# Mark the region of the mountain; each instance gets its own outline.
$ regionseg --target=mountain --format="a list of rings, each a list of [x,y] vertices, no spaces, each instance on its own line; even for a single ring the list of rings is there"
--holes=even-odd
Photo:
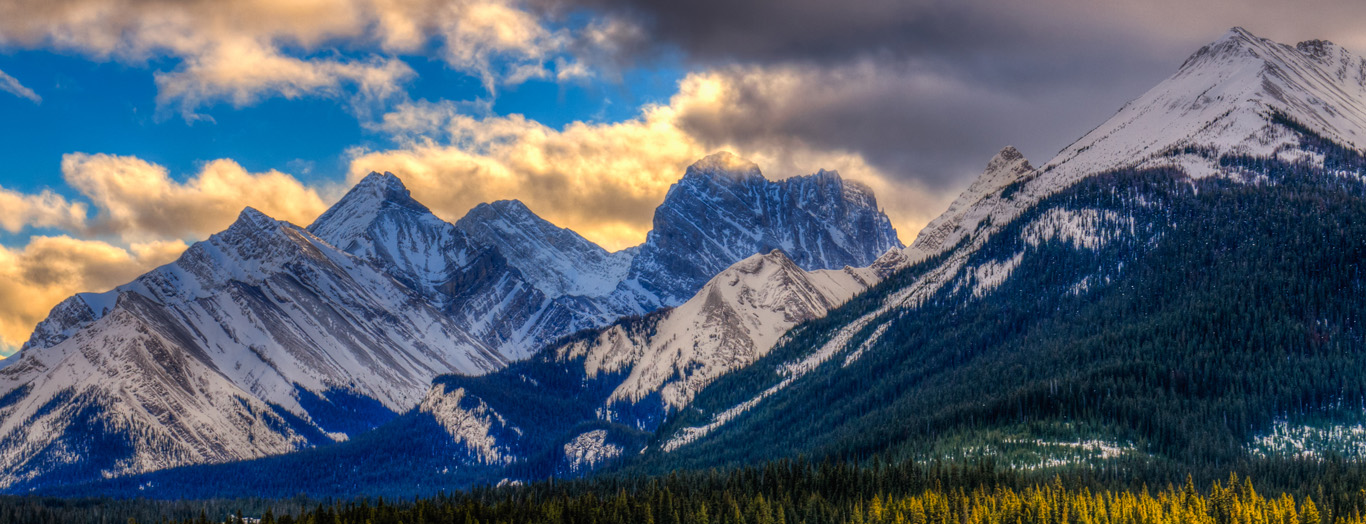
[[[669,282],[675,292],[700,289],[716,264],[715,273],[768,245],[794,246],[794,255],[811,267],[862,265],[901,245],[869,192],[828,172],[773,183],[752,170],[742,200],[706,203],[704,212],[730,219],[688,239],[672,238],[666,249],[652,242],[611,254],[575,233],[548,223],[514,200],[481,205],[453,225],[434,216],[391,174],[371,173],[305,230],[247,209],[231,228],[191,247],[180,259],[107,293],[82,293],[63,302],[37,327],[28,344],[0,370],[0,454],[5,466],[0,488],[17,490],[186,465],[249,459],[354,438],[414,407],[440,408],[428,394],[432,379],[444,373],[470,377],[501,369],[561,337],[682,302],[637,282]],[[672,211],[656,217],[656,228],[671,232],[701,197],[733,176],[719,167],[694,167],[664,203]],[[770,214],[795,227],[770,227],[755,213]],[[862,223],[872,228],[867,239],[850,237]],[[697,166],[710,166],[720,157],[705,159]],[[651,263],[636,263],[648,251]]]
[[[437,378],[419,406],[388,424],[348,442],[298,453],[226,465],[175,469],[74,488],[81,492],[137,492],[144,496],[177,497],[311,493],[330,496],[399,495],[513,479],[583,474],[646,446],[649,434],[668,415],[686,407],[692,396],[718,378],[763,358],[791,326],[821,317],[885,277],[905,262],[894,251],[869,268],[804,271],[781,251],[747,257],[713,277],[694,297],[677,307],[623,320],[603,328],[577,334],[501,370],[480,376],[448,375]]]
[[[1000,152],[971,186],[905,250],[909,266],[846,306],[790,332],[767,356],[703,389],[688,407],[661,425],[648,450],[626,468],[637,473],[729,465],[786,456],[865,458],[876,455],[886,460],[989,460],[1023,469],[1080,465],[1102,471],[1159,472],[1170,478],[1253,463],[1288,448],[1315,458],[1347,445],[1342,436],[1363,417],[1355,401],[1366,395],[1366,360],[1360,357],[1365,325],[1366,231],[1359,218],[1366,209],[1366,158],[1358,144],[1366,129],[1366,62],[1325,41],[1279,45],[1236,29],[1188,58],[1178,71],[1037,169],[1011,147]]]
[[[476,206],[464,217],[455,223],[455,227],[477,244],[494,247],[516,266],[546,296],[557,297],[566,295],[596,297],[608,294],[625,278],[634,254],[634,249],[610,253],[571,230],[557,227],[538,217],[520,201],[506,200]]]
[[[724,467],[786,457],[932,462],[984,460],[1025,469],[1073,467],[1169,482],[1195,470],[1210,479],[1233,468],[1276,467],[1279,460],[1360,452],[1361,399],[1366,398],[1366,300],[1366,157],[1355,140],[1366,113],[1359,105],[1366,62],[1327,42],[1279,45],[1235,29],[1189,58],[1174,74],[1038,168],[1011,147],[991,158],[981,176],[905,250],[888,252],[868,269],[816,273],[802,263],[831,263],[781,251],[736,261],[682,301],[680,288],[727,249],[815,238],[824,247],[806,253],[834,253],[842,238],[879,238],[859,225],[871,201],[845,216],[843,227],[806,235],[807,214],[840,215],[839,205],[789,206],[783,228],[758,199],[783,200],[785,194],[839,194],[832,202],[858,202],[859,188],[820,175],[783,182],[764,182],[748,164],[723,154],[698,162],[670,192],[646,244],[636,248],[625,278],[607,297],[635,305],[676,300],[680,305],[571,336],[495,373],[440,376],[415,409],[347,442],[249,462],[177,469],[74,488],[83,493],[244,493],[417,493],[452,486],[584,474],[597,468],[623,474]],[[793,232],[786,241],[765,236],[785,229]]]
[[[887,217],[879,211],[872,192],[831,172],[773,182],[764,178],[755,166],[724,152],[699,160],[668,193],[656,213],[654,228],[643,245],[611,254],[576,233],[544,221],[517,200],[478,205],[453,225],[442,221],[410,196],[396,176],[376,174],[366,178],[308,229],[318,236],[379,267],[392,269],[396,277],[456,320],[485,345],[514,360],[523,359],[546,344],[577,331],[606,325],[623,316],[645,314],[661,307],[675,306],[693,295],[713,275],[745,257],[780,247],[792,253],[806,270],[867,266],[882,254],[901,245]],[[698,223],[711,224],[704,232]]]
[[[980,198],[991,198],[993,182],[1010,179],[1011,175],[985,175],[956,201],[950,211],[927,227],[909,251],[916,256],[935,254],[954,246],[935,239],[964,236],[986,217],[990,223],[979,233],[985,237],[1040,200],[1091,176],[1125,168],[1144,169],[1175,168],[1195,179],[1216,176],[1233,178],[1258,175],[1224,165],[1233,157],[1269,158],[1288,163],[1302,161],[1321,165],[1330,160],[1302,145],[1305,139],[1326,141],[1356,152],[1366,140],[1366,70],[1363,59],[1330,42],[1314,40],[1291,46],[1256,37],[1243,28],[1234,28],[1219,39],[1201,48],[1184,62],[1176,73],[1125,106],[1115,115],[1072,144],[1037,171],[1025,164],[1014,176],[1020,183],[1009,187],[1008,196],[1019,190],[1020,195],[1007,201],[972,206]],[[962,220],[954,211],[973,214]],[[1002,154],[1014,157],[1013,147]]]
[[[664,306],[676,305],[692,296],[713,274],[750,255],[780,249],[789,254],[797,265],[807,270],[868,266],[889,249],[902,247],[888,218],[880,211],[871,190],[857,182],[845,181],[836,173],[822,170],[816,174],[775,182],[765,179],[756,165],[724,151],[707,157],[689,167],[683,179],[670,188],[663,204],[655,211],[654,227],[632,261],[628,278],[618,290],[636,296],[641,303]]]
[[[480,373],[504,367],[508,359],[481,344],[443,314],[377,268],[342,253],[309,232],[247,208],[230,228],[188,249],[180,258],[108,293],[79,295],[64,302],[0,375],[5,401],[0,409],[0,455],[6,462],[0,483],[8,487],[31,479],[49,482],[90,474],[113,475],[201,462],[216,462],[290,451],[301,446],[336,441],[382,422],[419,401],[431,377],[444,372]]]

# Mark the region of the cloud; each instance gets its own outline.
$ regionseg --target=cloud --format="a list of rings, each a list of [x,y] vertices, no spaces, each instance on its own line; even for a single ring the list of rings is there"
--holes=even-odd
[[[354,150],[349,176],[353,181],[371,171],[391,171],[401,176],[417,198],[447,219],[457,219],[479,202],[516,198],[547,219],[614,250],[640,243],[650,228],[653,211],[690,163],[716,150],[727,149],[757,161],[770,179],[807,174],[822,168],[839,170],[843,176],[869,183],[907,240],[946,205],[951,192],[890,176],[853,149],[798,138],[780,139],[775,128],[756,133],[762,138],[750,139],[750,133],[707,133],[710,127],[745,126],[741,120],[751,112],[743,83],[759,79],[718,73],[695,73],[685,78],[668,104],[646,105],[636,118],[616,123],[572,123],[558,130],[517,115],[476,117],[466,114],[458,104],[421,102],[402,105],[371,127],[394,137],[402,146],[387,150]],[[773,103],[794,107],[804,95],[800,77],[761,96],[776,95],[790,98]]]
[[[241,107],[268,97],[324,96],[346,100],[361,112],[403,97],[402,87],[414,74],[398,55],[427,55],[482,78],[491,91],[498,83],[516,83],[531,78],[574,78],[585,71],[567,52],[582,47],[583,39],[513,0],[309,0],[228,2],[214,0],[20,0],[0,3],[0,46],[74,51],[101,60],[158,64],[170,57],[172,68],[156,72],[159,108],[195,118],[197,109],[219,101]]]
[[[636,31],[601,36],[645,60],[673,49],[694,69],[728,77],[735,90],[723,113],[688,120],[688,131],[709,142],[735,142],[779,148],[784,141],[801,147],[854,151],[889,176],[935,187],[965,187],[980,170],[980,165],[1003,146],[1012,143],[1040,164],[1177,69],[1186,56],[1236,24],[1283,42],[1325,37],[1350,47],[1366,48],[1366,34],[1357,22],[1366,17],[1366,3],[1341,0],[1317,0],[1310,9],[1298,3],[1269,0],[1157,0],[1149,2],[1096,2],[1084,0],[1044,0],[1029,2],[911,0],[834,2],[822,0],[699,0],[691,2],[661,2],[646,0],[535,0],[550,9],[591,9]]]
[[[1059,61],[1091,53],[1094,46],[1125,55],[1186,52],[1237,24],[1268,32],[1267,37],[1284,39],[1329,38],[1346,45],[1366,39],[1357,22],[1366,16],[1366,5],[1349,0],[1320,0],[1309,10],[1302,4],[1277,0],[1156,0],[1145,2],[1097,2],[1086,0],[1045,0],[1004,3],[992,0],[962,0],[951,2],[928,0],[830,2],[823,0],[697,0],[690,2],[661,2],[650,0],[536,0],[550,9],[591,9],[614,18],[631,21],[653,37],[648,43],[678,47],[694,60],[704,63],[844,63],[866,57],[953,57],[969,68],[975,65],[1003,66],[994,57],[1050,56]]]
[[[375,57],[365,60],[305,60],[284,55],[255,42],[243,41],[236,45],[220,44],[202,54],[186,58],[181,67],[174,71],[155,73],[158,106],[164,110],[175,109],[190,119],[200,118],[195,110],[216,101],[226,101],[239,108],[254,104],[263,98],[274,96],[293,99],[309,96],[348,97],[354,114],[364,115],[387,102],[404,97],[402,86],[416,75],[402,60]]]
[[[547,219],[616,249],[640,242],[653,209],[687,165],[706,154],[703,147],[673,124],[673,109],[665,106],[647,106],[638,118],[614,124],[574,123],[556,130],[518,115],[475,118],[462,114],[453,103],[420,103],[405,105],[385,116],[380,128],[393,134],[405,145],[384,151],[355,150],[349,174],[353,181],[371,171],[391,171],[401,176],[417,198],[446,219],[457,219],[476,204],[499,199],[519,199]]]
[[[36,323],[45,318],[51,307],[77,292],[104,291],[127,282],[151,268],[174,260],[187,246],[179,241],[139,243],[124,248],[98,241],[77,239],[69,236],[34,236],[22,250],[0,246],[0,346],[18,347],[26,341]]]
[[[24,86],[17,79],[1,70],[0,72],[0,90],[31,101],[35,103],[41,103],[42,98],[31,89]]]
[[[84,228],[87,214],[87,206],[83,203],[74,203],[47,189],[36,195],[25,194],[0,188],[0,229],[13,233],[19,232],[29,227],[44,228],[53,228],[67,230],[79,230]]]
[[[172,181],[166,168],[132,156],[74,153],[63,156],[62,169],[67,184],[91,202],[97,213],[81,229],[92,235],[113,235],[128,241],[199,238],[226,228],[245,206],[252,206],[275,218],[306,225],[327,208],[316,189],[306,186],[292,176],[273,170],[261,173],[251,173],[232,160],[222,159],[206,163],[199,173],[184,182]]]

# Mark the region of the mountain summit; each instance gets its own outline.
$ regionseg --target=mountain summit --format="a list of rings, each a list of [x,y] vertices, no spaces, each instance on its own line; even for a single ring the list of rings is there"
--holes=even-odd
[[[828,171],[776,181],[767,180],[754,164],[724,151],[707,157],[691,166],[684,178],[670,188],[663,203],[656,209],[651,233],[634,258],[625,288],[646,303],[671,307],[688,299],[712,276],[752,254],[781,249],[803,270],[866,267],[888,250],[902,246],[887,216],[880,210],[871,190],[859,183],[843,180],[836,172]]]
[[[1193,176],[1206,176],[1219,171],[1214,159],[1223,154],[1275,156],[1292,162],[1301,158],[1292,127],[1298,126],[1357,151],[1366,143],[1366,61],[1327,41],[1311,41],[1292,46],[1260,38],[1241,28],[1234,28],[1222,37],[1191,55],[1176,73],[1121,109],[1117,114],[1060,153],[1043,168],[1051,185],[1066,184],[1085,174],[1132,166],[1179,165]]]
[[[750,181],[760,181],[764,179],[758,165],[727,151],[721,151],[707,156],[697,161],[686,169],[685,176],[707,177],[708,178],[741,182]]]

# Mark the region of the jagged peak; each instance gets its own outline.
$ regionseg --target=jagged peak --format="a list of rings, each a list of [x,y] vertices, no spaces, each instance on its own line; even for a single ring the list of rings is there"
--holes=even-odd
[[[1216,43],[1225,41],[1236,42],[1255,42],[1263,40],[1242,26],[1234,26],[1227,31],[1220,39],[1216,40]]]
[[[275,219],[258,210],[251,206],[247,206],[240,212],[238,217],[228,229],[230,231],[259,231],[275,229],[279,227],[279,222]]]
[[[991,178],[995,175],[1001,173],[1008,174],[1014,179],[1019,179],[1034,171],[1034,168],[1020,151],[1013,146],[1006,146],[993,157],[988,163],[982,178]]]
[[[407,191],[406,187],[399,177],[390,172],[380,172],[372,171],[360,180],[355,187],[368,188],[381,188],[387,190],[392,190]]]
[[[1295,49],[1309,58],[1321,63],[1330,63],[1345,56],[1351,54],[1340,46],[1328,40],[1316,39],[1299,42],[1295,45]]]
[[[1277,45],[1273,42],[1257,36],[1242,27],[1233,27],[1218,39],[1202,47],[1190,56],[1182,65],[1180,71],[1212,61],[1217,61],[1223,58],[1247,55],[1258,56],[1256,49]]]
[[[515,199],[510,199],[478,204],[461,218],[455,222],[455,227],[468,233],[479,227],[487,226],[492,223],[499,222],[508,224],[524,229],[528,227],[544,231],[564,229],[551,223],[538,215],[522,202]]]
[[[726,180],[745,181],[764,178],[758,165],[728,151],[721,151],[709,155],[699,160],[687,168],[685,176],[699,176],[715,180]]]
[[[764,267],[774,264],[800,272],[800,269],[782,249],[773,249],[766,253],[756,253],[728,267],[710,281],[709,286],[712,282],[729,281],[736,274],[750,274],[760,272]]]
[[[359,181],[338,204],[356,198],[377,199],[378,202],[390,202],[410,206],[417,206],[426,208],[411,197],[411,193],[399,177],[389,172],[371,172]]]
[[[339,242],[352,235],[357,234],[386,209],[395,209],[406,213],[424,216],[430,215],[430,220],[439,221],[426,206],[412,198],[410,191],[396,175],[388,172],[372,172],[363,178],[336,203],[314,221],[308,228],[310,232],[317,234],[333,242]]]
[[[539,217],[522,202],[516,199],[510,199],[506,200],[500,200],[476,205],[467,215],[479,217],[494,216],[505,216],[509,215],[517,217]]]

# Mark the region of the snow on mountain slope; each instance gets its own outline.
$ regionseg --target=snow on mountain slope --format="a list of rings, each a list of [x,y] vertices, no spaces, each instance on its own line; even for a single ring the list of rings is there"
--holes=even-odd
[[[1317,40],[1290,46],[1259,38],[1238,27],[1188,57],[1176,73],[1125,106],[1118,113],[1063,150],[1037,171],[1022,163],[1012,176],[1008,170],[989,169],[945,213],[927,226],[907,252],[913,260],[947,251],[965,236],[989,235],[1035,203],[1089,176],[1123,168],[1175,167],[1196,178],[1220,174],[1237,177],[1236,171],[1219,168],[1219,157],[1230,155],[1278,158],[1287,161],[1323,161],[1300,147],[1301,135],[1290,122],[1356,151],[1366,144],[1366,61],[1331,43]],[[1005,160],[999,155],[993,166]]]
[[[608,294],[625,278],[633,255],[632,251],[610,253],[571,230],[557,227],[534,214],[521,201],[505,200],[476,206],[467,215],[456,222],[455,226],[476,244],[494,247],[542,292],[551,297],[570,295],[595,297]]]
[[[1175,74],[1119,111],[1115,116],[1059,154],[1043,168],[1045,182],[1063,185],[1083,176],[1118,167],[1176,165],[1189,169],[1192,176],[1212,174],[1215,166],[1177,153],[1186,148],[1208,148],[1220,154],[1234,153],[1265,157],[1285,154],[1292,161],[1299,158],[1293,131],[1272,121],[1271,114],[1280,113],[1323,136],[1357,150],[1366,142],[1366,62],[1330,42],[1312,41],[1290,46],[1259,38],[1241,28],[1236,28],[1190,57]]]
[[[440,285],[462,266],[468,264],[478,249],[448,223],[431,213],[427,207],[413,199],[399,178],[389,173],[371,173],[350,190],[344,197],[308,226],[308,231],[341,250],[368,261],[424,296],[436,296]]]
[[[52,464],[104,464],[97,473],[108,475],[185,463],[246,458],[287,451],[302,444],[300,432],[337,439],[364,422],[351,420],[352,399],[368,399],[391,412],[406,410],[422,399],[433,377],[446,372],[482,373],[503,367],[508,360],[466,333],[460,325],[381,270],[340,251],[306,231],[247,208],[230,228],[190,247],[180,258],[106,294],[74,298],[58,308],[82,314],[51,317],[39,331],[47,334],[12,358],[20,359],[0,371],[0,395],[16,394],[26,402],[8,405],[1,417],[11,436],[24,432],[27,452],[4,454],[6,470],[43,472]],[[85,408],[102,423],[94,427],[65,427],[37,433],[25,429],[51,412]],[[70,455],[55,445],[83,431],[99,432],[98,439],[121,443],[119,450]],[[132,361],[143,347],[158,349],[157,363],[185,362],[170,374],[146,369]],[[111,456],[155,456],[167,447],[193,449],[162,461],[141,459],[117,466],[103,463]],[[181,399],[136,393],[184,391]],[[209,445],[202,442],[240,443],[244,438],[253,445]],[[138,440],[146,434],[166,436],[169,440]],[[174,400],[179,403],[164,410],[157,405]],[[102,306],[115,296],[113,308]],[[91,304],[102,304],[97,315]]]
[[[22,426],[56,411],[88,408],[101,420],[96,440],[118,443],[119,449],[71,455],[53,446],[67,439],[90,439],[79,426],[52,426],[50,433],[26,436],[24,452],[12,452],[4,466],[33,475],[2,482],[72,481],[51,464],[87,475],[116,475],[181,464],[250,458],[346,437],[423,403],[429,413],[451,415],[454,404],[428,403],[429,383],[440,374],[478,375],[499,369],[566,335],[681,302],[720,270],[761,250],[786,247],[798,262],[765,277],[801,296],[787,298],[756,286],[740,295],[715,295],[703,310],[713,317],[668,329],[706,344],[697,329],[731,329],[744,340],[722,348],[730,361],[743,363],[766,350],[791,323],[820,315],[898,264],[896,236],[868,190],[827,173],[769,183],[754,169],[731,169],[742,161],[723,155],[700,161],[669,195],[656,218],[657,234],[643,246],[613,254],[540,218],[512,200],[480,206],[456,224],[446,223],[413,198],[395,175],[371,173],[305,230],[247,208],[231,228],[191,247],[181,258],[110,292],[77,295],[58,305],[3,371],[0,422]],[[188,362],[189,381],[209,389],[189,389],[171,418],[141,416],[156,403],[131,392],[172,388],[163,372],[118,373],[122,361],[93,354],[129,355],[133,347],[158,344]],[[687,401],[689,392],[735,364],[705,362],[696,349],[685,355],[689,385],[671,386],[672,406]],[[96,387],[50,369],[88,368],[88,376],[122,377]],[[839,267],[874,263],[878,269],[806,274],[797,266]],[[142,324],[170,334],[155,339],[119,335]],[[635,390],[666,387],[661,378],[642,374]],[[144,458],[171,448],[192,450],[161,461]],[[754,310],[780,307],[777,320],[754,314]],[[258,446],[209,445],[202,442],[238,442],[244,437]],[[487,449],[473,453],[477,461],[496,461]],[[143,434],[165,435],[169,442],[137,440]],[[105,458],[144,457],[116,466]]]
[[[665,415],[685,407],[698,391],[726,373],[750,365],[768,353],[789,329],[801,322],[820,317],[880,281],[902,264],[898,250],[893,250],[874,267],[804,271],[780,250],[748,257],[714,276],[696,295],[682,305],[578,335],[560,345],[546,348],[530,360],[480,378],[441,377],[424,403],[422,412],[434,418],[456,443],[464,443],[472,463],[485,464],[529,459],[549,453],[572,472],[579,472],[621,452],[617,438],[601,432],[603,422],[617,423],[642,431],[652,431]]]
[[[1126,215],[1154,205],[1138,197],[1115,209],[1072,208],[1064,205],[1024,215],[1039,203],[1087,178],[1120,169],[1174,168],[1192,178],[1222,176],[1235,181],[1259,181],[1241,169],[1220,167],[1221,160],[1233,157],[1258,157],[1323,166],[1323,156],[1307,148],[1303,129],[1357,152],[1366,137],[1366,61],[1330,43],[1312,40],[1293,47],[1258,38],[1237,27],[1193,55],[1172,75],[1036,170],[1015,148],[1006,148],[993,158],[981,176],[940,216],[930,223],[904,252],[906,265],[933,260],[905,287],[888,292],[878,305],[839,329],[826,342],[800,360],[789,363],[784,379],[746,401],[712,415],[708,424],[684,429],[672,436],[670,450],[692,442],[732,420],[838,354],[854,360],[878,342],[898,315],[916,308],[948,286],[980,300],[1002,285],[1041,242],[1055,241],[1079,250],[1097,250],[1112,238],[1136,234],[1134,217]],[[1020,235],[1021,251],[989,256],[976,256],[993,236],[1013,226]],[[1073,288],[1079,293],[1098,283],[1083,280]],[[1029,216],[1030,223],[1014,224],[1021,216]]]
[[[129,293],[92,327],[52,347],[25,352],[23,357],[0,373],[0,391],[5,391],[0,407],[0,488],[42,477],[83,479],[106,477],[198,463],[215,462],[287,452],[309,443],[307,428],[297,428],[268,405],[239,388],[217,369],[210,355],[181,349],[196,346],[193,333],[158,309],[158,305],[136,293]]]
[[[1012,146],[1007,146],[992,159],[985,170],[968,189],[953,201],[948,209],[929,223],[907,250],[914,257],[937,253],[955,246],[964,238],[977,231],[980,225],[1002,206],[1009,206],[1008,197],[1004,192],[1007,187],[1017,188],[1037,176],[1037,172],[1019,151]]]
[[[479,205],[453,225],[440,220],[414,200],[394,175],[371,174],[308,229],[325,240],[390,272],[445,312],[484,345],[514,360],[524,358],[544,345],[576,331],[600,327],[626,315],[639,315],[684,301],[718,271],[750,255],[782,247],[807,268],[865,266],[889,249],[901,247],[870,191],[829,172],[777,182],[766,181],[754,165],[724,153],[700,160],[668,195],[654,218],[656,229],[644,245],[611,254],[571,231],[554,226],[514,200]]]
[[[455,442],[464,446],[473,460],[481,464],[505,464],[511,462],[514,454],[499,443],[495,435],[499,430],[520,433],[517,428],[509,426],[508,422],[482,401],[473,398],[474,406],[465,407],[466,391],[460,388],[447,390],[444,384],[436,383],[418,407],[419,412],[432,416],[446,431]]]
[[[675,410],[687,404],[695,393],[720,375],[749,364],[764,356],[787,330],[802,321],[818,318],[877,282],[884,276],[869,268],[805,272],[781,251],[776,250],[764,255],[754,255],[735,264],[711,279],[696,296],[663,315],[648,334],[620,325],[606,329],[593,338],[554,349],[560,360],[582,360],[588,377],[629,369],[629,374],[608,399],[608,403],[639,403],[653,393],[660,393],[665,411]]]
[[[454,225],[442,220],[413,198],[396,175],[371,173],[308,229],[328,242],[388,272],[488,348],[512,360],[523,359],[547,343],[572,332],[603,325],[639,308],[610,301],[563,294],[568,290],[606,287],[602,279],[624,274],[627,262],[571,232],[557,227],[536,216],[519,203],[509,201],[478,206]],[[571,262],[581,257],[586,261],[581,268]]]

